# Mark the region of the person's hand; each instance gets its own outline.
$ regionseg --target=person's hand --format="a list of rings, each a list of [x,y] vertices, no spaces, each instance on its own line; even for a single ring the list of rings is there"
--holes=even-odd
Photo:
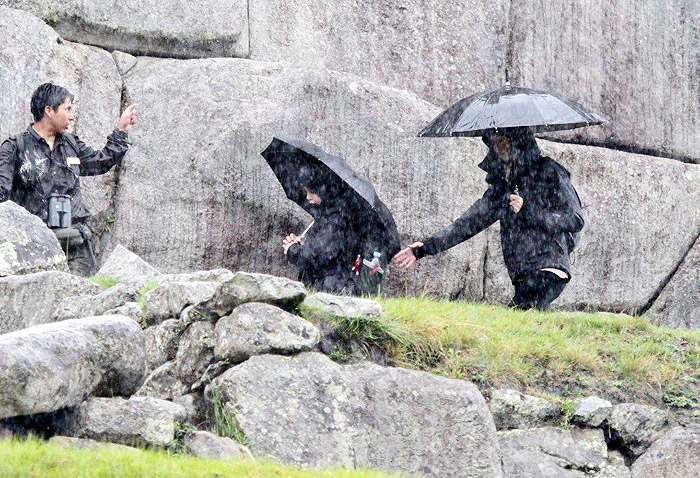
[[[284,250],[284,254],[286,255],[290,247],[294,244],[300,244],[303,242],[303,238],[297,236],[293,233],[289,233],[285,238],[282,243]]]
[[[509,204],[513,211],[517,214],[521,209],[523,205],[523,198],[520,196],[515,194],[511,194],[510,197]]]
[[[423,242],[415,242],[409,245],[397,253],[392,259],[392,264],[393,264],[403,269],[409,269],[417,260],[413,252],[413,249],[424,246]]]
[[[127,132],[135,125],[138,123],[136,115],[136,104],[132,104],[125,109],[120,118],[117,127],[121,130]]]

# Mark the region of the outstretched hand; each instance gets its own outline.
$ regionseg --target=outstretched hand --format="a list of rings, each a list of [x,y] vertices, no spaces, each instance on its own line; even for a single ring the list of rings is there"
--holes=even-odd
[[[408,269],[414,265],[417,260],[413,252],[413,249],[424,246],[423,242],[415,242],[400,250],[392,259],[392,264],[397,266],[403,269]]]
[[[138,123],[136,115],[136,104],[132,104],[125,109],[120,118],[117,127],[121,130],[127,132],[135,125]]]

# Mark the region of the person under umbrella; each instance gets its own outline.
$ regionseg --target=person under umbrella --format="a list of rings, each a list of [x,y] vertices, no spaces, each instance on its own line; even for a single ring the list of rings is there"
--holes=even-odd
[[[308,210],[314,219],[313,223],[305,234],[297,236],[293,233],[288,234],[283,241],[283,249],[288,261],[299,268],[299,280],[314,290],[337,293],[356,294],[360,292],[355,280],[355,275],[352,268],[361,247],[357,224],[358,219],[349,194],[340,187],[340,183],[317,176],[308,178],[304,186],[308,203]]]
[[[552,159],[541,155],[531,127],[484,130],[482,139],[489,148],[487,156],[478,166],[486,172],[487,192],[451,225],[429,238],[409,245],[394,256],[392,263],[407,270],[420,258],[437,254],[469,239],[497,221],[501,222],[501,241],[506,267],[516,291],[510,305],[523,309],[534,308],[545,310],[560,295],[571,278],[569,256],[575,242],[573,238],[584,226],[580,200],[570,180],[568,170]]]
[[[293,138],[274,138],[268,147],[261,153],[281,184],[288,198],[298,204],[313,216],[314,220],[300,236],[290,233],[285,237],[282,244],[288,261],[299,267],[299,279],[314,290],[350,294],[376,294],[380,290],[388,258],[400,250],[399,236],[392,214],[379,198],[373,185],[354,171],[342,158],[329,155],[319,147],[307,141]]]

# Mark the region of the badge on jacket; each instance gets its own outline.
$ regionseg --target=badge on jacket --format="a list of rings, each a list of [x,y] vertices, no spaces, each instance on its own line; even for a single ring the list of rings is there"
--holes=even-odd
[[[67,164],[70,166],[76,165],[80,165],[81,163],[80,158],[76,157],[67,157]]]

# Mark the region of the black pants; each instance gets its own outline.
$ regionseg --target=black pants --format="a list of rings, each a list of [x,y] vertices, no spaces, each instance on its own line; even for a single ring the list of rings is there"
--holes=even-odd
[[[546,271],[535,271],[519,279],[514,282],[515,293],[510,305],[520,309],[528,309],[535,308],[541,310],[547,310],[552,302],[562,293],[569,279],[562,279],[552,272]]]
[[[92,247],[93,232],[86,224],[78,224],[73,227],[73,231],[70,238],[60,237],[56,230],[54,231],[59,239],[59,243],[66,254],[69,270],[72,274],[84,277],[88,277],[96,273],[96,263]],[[64,229],[61,231],[66,231],[70,229]]]

